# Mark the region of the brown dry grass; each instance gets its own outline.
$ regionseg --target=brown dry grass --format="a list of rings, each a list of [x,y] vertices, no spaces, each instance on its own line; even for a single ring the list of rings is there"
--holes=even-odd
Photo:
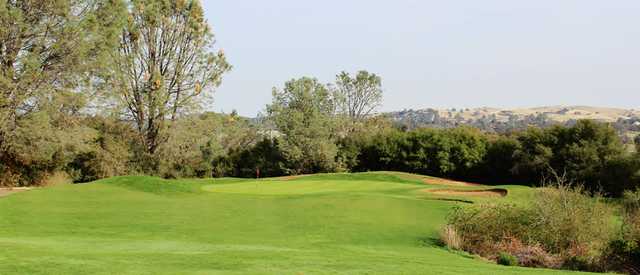
[[[457,232],[454,226],[450,225],[446,225],[441,231],[440,233],[440,237],[445,246],[450,249],[457,250],[462,249],[463,243],[463,241],[460,236]]]

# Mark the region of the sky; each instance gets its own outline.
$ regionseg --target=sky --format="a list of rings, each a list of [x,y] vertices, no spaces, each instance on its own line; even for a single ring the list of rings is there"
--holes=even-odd
[[[304,76],[316,77],[323,83],[333,82],[339,72],[365,70],[380,75],[383,81],[384,99],[380,111],[426,108],[496,107],[509,108],[561,105],[587,105],[607,107],[640,108],[640,0],[553,0],[518,1],[510,0],[324,0],[320,1],[290,0],[202,0],[207,18],[216,36],[216,48],[223,49],[234,69],[225,76],[222,84],[216,91],[213,111],[230,112],[235,109],[242,115],[254,116],[270,103],[272,87],[282,87],[286,81]]]

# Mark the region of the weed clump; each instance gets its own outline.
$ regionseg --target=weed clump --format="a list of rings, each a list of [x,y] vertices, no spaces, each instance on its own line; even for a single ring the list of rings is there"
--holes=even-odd
[[[498,256],[498,258],[497,263],[501,265],[508,266],[518,266],[519,264],[518,258],[506,252],[500,252]]]

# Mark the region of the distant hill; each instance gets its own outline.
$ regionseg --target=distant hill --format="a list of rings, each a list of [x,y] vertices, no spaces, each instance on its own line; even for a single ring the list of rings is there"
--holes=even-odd
[[[395,122],[409,129],[424,127],[444,128],[465,125],[476,127],[486,131],[505,132],[524,129],[531,126],[546,127],[559,124],[564,125],[570,125],[581,119],[590,119],[598,121],[612,123],[625,139],[632,138],[640,129],[640,110],[585,106],[550,106],[544,107],[509,109],[483,107],[479,108],[451,109],[435,109],[431,108],[414,110],[413,109],[387,113]]]

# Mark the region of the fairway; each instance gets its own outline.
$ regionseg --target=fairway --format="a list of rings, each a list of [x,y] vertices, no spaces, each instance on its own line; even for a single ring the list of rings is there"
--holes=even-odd
[[[461,253],[451,252],[437,245],[438,232],[451,208],[463,203],[428,194],[422,190],[443,187],[428,185],[419,178],[392,173],[314,175],[290,179],[243,180],[237,179],[184,180],[165,180],[148,177],[118,177],[81,185],[62,185],[13,194],[0,198],[0,274],[543,274],[558,274],[567,272],[499,266]],[[527,198],[528,188],[506,186],[511,194],[504,198],[469,198],[469,200],[523,200]]]

